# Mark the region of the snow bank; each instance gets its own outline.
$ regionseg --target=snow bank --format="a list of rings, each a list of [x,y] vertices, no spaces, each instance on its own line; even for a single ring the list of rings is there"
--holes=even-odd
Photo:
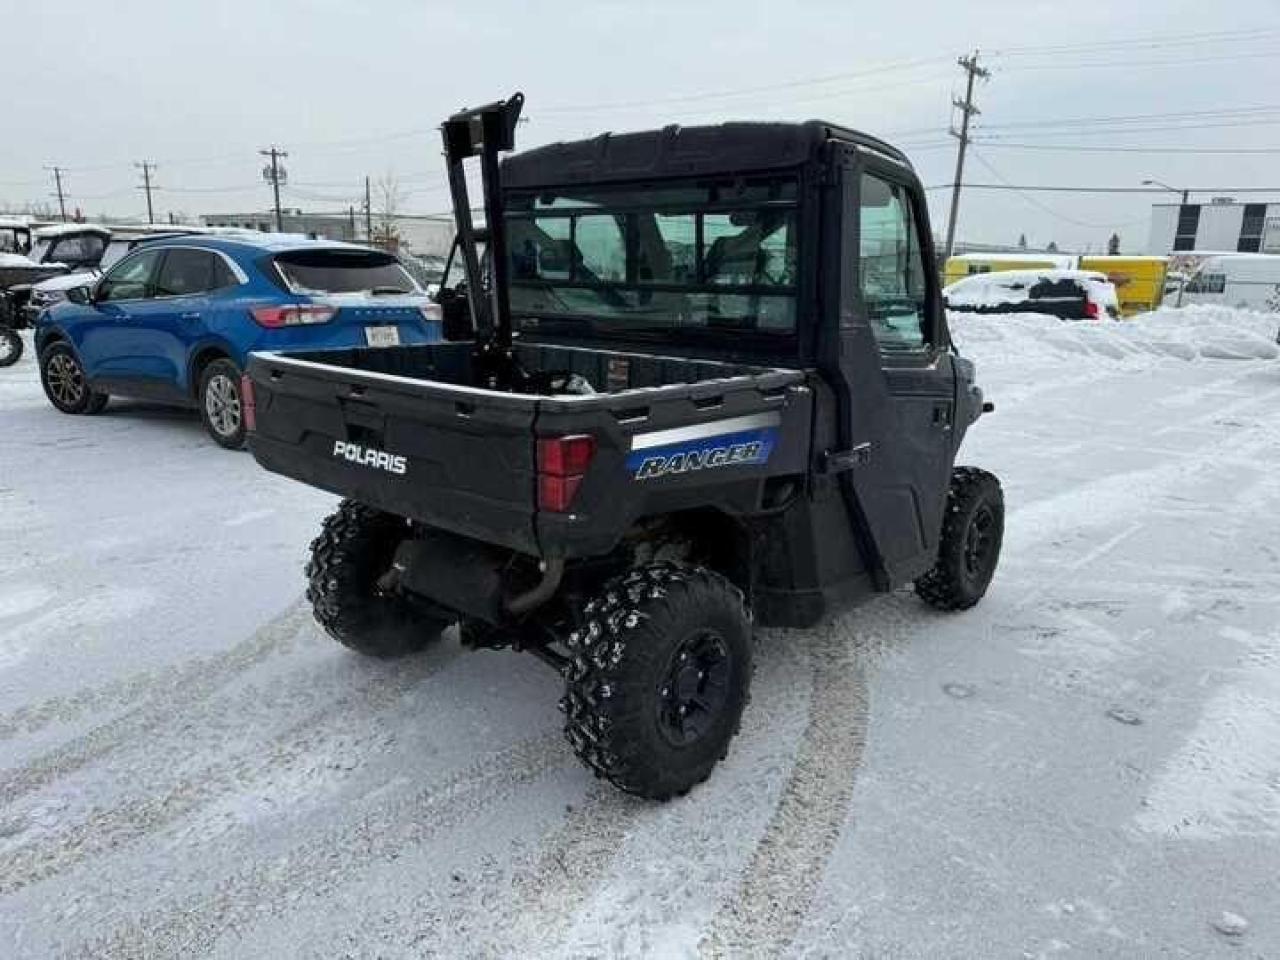
[[[980,314],[952,312],[948,318],[953,337],[962,353],[971,354],[980,361],[1034,362],[1036,358],[1055,362],[1070,356],[1085,357],[1097,362],[1140,363],[1166,358],[1182,360],[1272,360],[1280,356],[1276,341],[1280,315],[1213,305],[1195,305],[1178,308],[1165,307],[1127,320],[1098,323],[1066,322],[1044,314]]]

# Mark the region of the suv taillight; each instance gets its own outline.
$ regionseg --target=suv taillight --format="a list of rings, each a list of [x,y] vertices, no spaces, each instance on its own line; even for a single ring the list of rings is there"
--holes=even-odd
[[[276,328],[290,326],[320,324],[328,322],[337,312],[336,308],[328,306],[311,304],[297,304],[284,306],[255,308],[251,311],[254,319],[261,327]]]
[[[578,434],[537,440],[538,482],[538,505],[540,510],[558,513],[567,512],[575,497],[582,480],[596,452],[596,440],[594,436]]]
[[[1086,299],[1085,304],[1085,313],[1089,319],[1097,320],[1100,316],[1100,309],[1099,304],[1090,299]]]
[[[246,431],[251,432],[256,431],[256,397],[253,382],[246,372],[241,378],[240,390],[241,396],[242,418]]]

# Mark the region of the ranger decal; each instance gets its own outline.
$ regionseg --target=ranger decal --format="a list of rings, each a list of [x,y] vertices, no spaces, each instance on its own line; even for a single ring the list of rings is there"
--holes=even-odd
[[[768,461],[776,441],[780,419],[779,414],[772,413],[721,420],[699,425],[636,435],[632,438],[632,449],[627,460],[627,468],[638,481],[741,465],[760,465]]]

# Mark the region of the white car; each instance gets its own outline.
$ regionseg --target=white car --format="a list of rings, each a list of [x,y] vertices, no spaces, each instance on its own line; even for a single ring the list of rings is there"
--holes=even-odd
[[[70,291],[77,288],[92,286],[103,273],[140,243],[159,238],[185,235],[193,231],[176,228],[162,230],[150,230],[140,231],[133,229],[113,231],[97,266],[76,272],[58,275],[39,282],[32,287],[30,297],[26,307],[32,318],[41,311],[67,299]]]
[[[1119,317],[1119,301],[1114,284],[1102,272],[1058,269],[1038,269],[981,273],[969,276],[945,287],[942,293],[947,310],[963,312],[992,313],[1030,312],[1053,315],[1065,320],[1103,320]]]

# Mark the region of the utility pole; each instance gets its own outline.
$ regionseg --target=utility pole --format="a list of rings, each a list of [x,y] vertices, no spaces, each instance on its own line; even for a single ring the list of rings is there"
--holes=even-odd
[[[366,243],[372,244],[373,240],[372,219],[371,188],[370,176],[366,175],[365,180],[365,202],[364,202],[366,226]]]
[[[65,202],[65,194],[62,179],[63,171],[61,167],[55,165],[47,168],[52,172],[54,178],[56,189],[55,195],[59,202],[61,218],[62,222],[67,222],[67,216]]]
[[[154,220],[152,196],[153,186],[151,179],[151,174],[155,165],[148,161],[136,162],[134,167],[137,167],[142,171],[143,183],[139,188],[145,191],[147,200],[148,224],[154,224]]]
[[[273,188],[275,220],[277,232],[283,232],[283,224],[279,190],[281,182],[287,179],[287,171],[279,164],[279,160],[288,156],[287,152],[280,150],[274,146],[259,151],[261,155],[270,157],[270,164],[263,172],[264,179],[271,183]]]
[[[975,50],[972,55],[959,58],[958,63],[967,75],[965,96],[963,101],[953,98],[953,106],[959,109],[962,115],[961,126],[958,132],[952,127],[948,132],[959,139],[959,145],[947,231],[944,259],[949,259],[953,254],[955,233],[965,156],[969,140],[969,132],[971,117],[981,113],[973,101],[974,84],[975,78],[987,79],[990,75],[989,71],[978,64],[979,53]]]

